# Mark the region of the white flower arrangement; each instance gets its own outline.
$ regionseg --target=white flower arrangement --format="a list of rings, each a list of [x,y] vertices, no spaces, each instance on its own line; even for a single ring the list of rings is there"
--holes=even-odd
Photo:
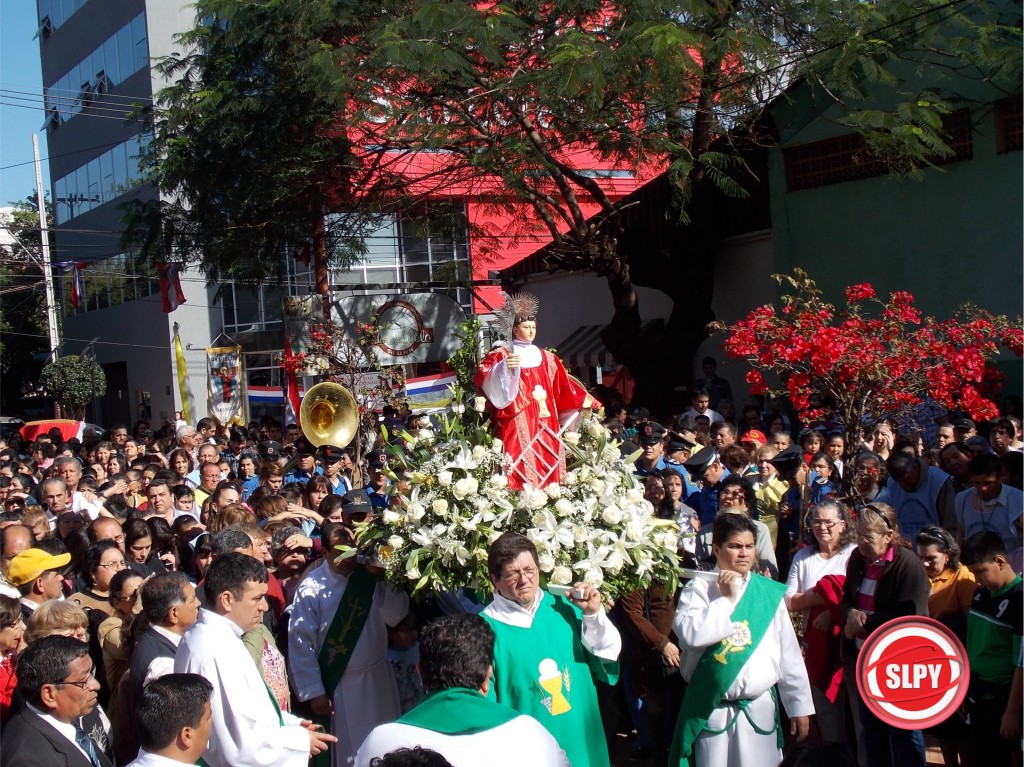
[[[577,430],[564,433],[567,470],[560,483],[541,488],[527,486],[520,491],[509,490],[503,472],[505,460],[500,441],[491,437],[484,415],[471,406],[443,418],[444,433],[429,442],[405,440],[405,450],[395,447],[390,467],[398,501],[391,510],[358,526],[359,548],[375,548],[390,581],[403,584],[415,594],[427,590],[467,588],[485,593],[491,590],[486,567],[488,546],[502,533],[509,531],[525,534],[537,547],[540,569],[547,582],[563,585],[583,581],[602,589],[611,599],[659,580],[673,589],[677,575],[677,528],[673,522],[656,518],[629,463],[625,463],[606,429],[593,414],[585,417]]]

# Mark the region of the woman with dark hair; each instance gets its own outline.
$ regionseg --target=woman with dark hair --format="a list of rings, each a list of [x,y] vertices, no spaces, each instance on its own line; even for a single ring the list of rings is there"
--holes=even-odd
[[[977,586],[975,578],[969,569],[960,562],[960,551],[952,535],[939,526],[926,526],[919,531],[915,539],[917,554],[931,583],[931,593],[928,599],[929,616],[944,623],[956,633],[962,642],[966,643],[967,618]],[[968,764],[969,745],[966,724],[960,716],[955,714],[926,731],[938,741],[946,765]]]
[[[213,559],[212,542],[212,534],[208,532],[203,532],[189,541],[189,546],[192,547],[191,569],[185,572],[193,583],[198,583],[205,579],[206,572]]]
[[[326,477],[322,475],[313,475],[305,485],[305,497],[307,509],[318,510],[324,498],[332,494],[333,490],[330,480]]]
[[[842,666],[839,656],[839,610],[848,562],[856,546],[854,525],[845,506],[830,498],[816,505],[808,519],[812,532],[809,543],[797,552],[789,570],[785,600],[790,611],[803,611],[803,631],[806,646],[805,657],[816,714],[816,720],[823,739],[829,741],[844,739],[844,708],[837,702],[842,678]]]
[[[850,557],[841,608],[846,618],[842,646],[845,677],[855,679],[857,656],[866,638],[890,620],[907,615],[927,615],[930,586],[926,572],[900,531],[895,510],[885,503],[872,503],[861,509],[857,522],[857,550]],[[866,762],[874,767],[890,767],[894,764],[924,766],[925,760],[922,730],[905,730],[894,727],[877,718],[860,700],[856,684],[847,685],[855,712],[855,726],[859,720],[862,731],[857,741],[866,751]]]
[[[336,495],[332,493],[324,498],[321,502],[318,508],[318,512],[324,521],[339,522],[343,522],[343,515],[342,511],[343,505],[342,496]]]
[[[674,519],[674,508],[663,477],[659,475],[650,475],[645,478],[644,491],[644,498],[651,503],[654,508],[654,515],[661,519]]]
[[[150,529],[146,522],[137,518],[125,520],[122,529],[125,539],[125,555],[129,564],[150,564],[152,550],[152,538]]]
[[[177,571],[178,562],[174,536],[170,526],[162,517],[151,517],[145,520],[150,529],[153,543],[153,551],[164,567],[166,571]]]
[[[271,495],[276,495],[282,486],[284,479],[283,468],[275,463],[264,463],[259,470],[259,487],[265,488],[266,492]]]
[[[25,629],[20,600],[0,593],[0,725],[5,725],[10,714],[11,700],[17,682],[15,666],[18,652],[21,648]]]
[[[194,469],[194,461],[189,451],[181,448],[177,448],[172,451],[168,457],[169,468],[179,477],[182,483],[187,483],[191,488],[193,485],[187,482],[187,477]]]
[[[114,696],[119,686],[119,682],[128,667],[133,647],[131,636],[131,627],[135,614],[134,610],[138,599],[138,592],[145,579],[134,571],[126,569],[116,573],[110,581],[108,598],[114,614],[99,624],[98,639],[102,654],[107,687],[111,692],[110,708],[113,709]]]
[[[109,601],[109,586],[114,575],[127,567],[124,555],[114,540],[104,540],[91,544],[87,549],[83,571],[79,573],[88,585],[86,589],[69,596],[68,600],[83,607],[87,612],[98,611],[106,617],[113,615],[114,610]]]

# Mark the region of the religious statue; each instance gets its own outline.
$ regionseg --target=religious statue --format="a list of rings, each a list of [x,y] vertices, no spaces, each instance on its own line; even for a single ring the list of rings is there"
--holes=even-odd
[[[557,356],[534,345],[537,330],[536,315],[540,304],[535,296],[521,293],[505,297],[505,305],[497,312],[500,329],[511,337],[511,345],[500,345],[487,354],[478,367],[475,379],[477,388],[486,398],[492,412],[497,436],[502,440],[510,462],[507,473],[510,488],[520,489],[526,484],[539,488],[560,481],[566,465],[560,433],[573,420],[582,408],[593,406],[594,400],[579,383],[570,377]]]

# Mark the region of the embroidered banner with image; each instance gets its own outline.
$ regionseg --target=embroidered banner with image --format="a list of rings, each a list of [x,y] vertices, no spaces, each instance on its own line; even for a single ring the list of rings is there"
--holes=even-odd
[[[208,414],[226,425],[232,422],[244,423],[242,409],[243,401],[241,387],[241,346],[236,346],[207,348],[208,374]]]

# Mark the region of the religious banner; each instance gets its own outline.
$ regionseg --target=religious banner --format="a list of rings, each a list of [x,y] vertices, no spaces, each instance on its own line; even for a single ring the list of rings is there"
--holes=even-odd
[[[320,297],[315,295],[306,296],[287,296],[284,300],[283,308],[284,328],[287,342],[292,354],[307,354],[313,351],[312,335],[312,324],[317,321],[323,322],[323,311]],[[304,371],[296,371],[296,376],[316,375],[320,373],[312,368]]]
[[[243,424],[241,380],[241,346],[228,346],[207,348],[208,376],[208,414],[224,424],[235,422]]]

